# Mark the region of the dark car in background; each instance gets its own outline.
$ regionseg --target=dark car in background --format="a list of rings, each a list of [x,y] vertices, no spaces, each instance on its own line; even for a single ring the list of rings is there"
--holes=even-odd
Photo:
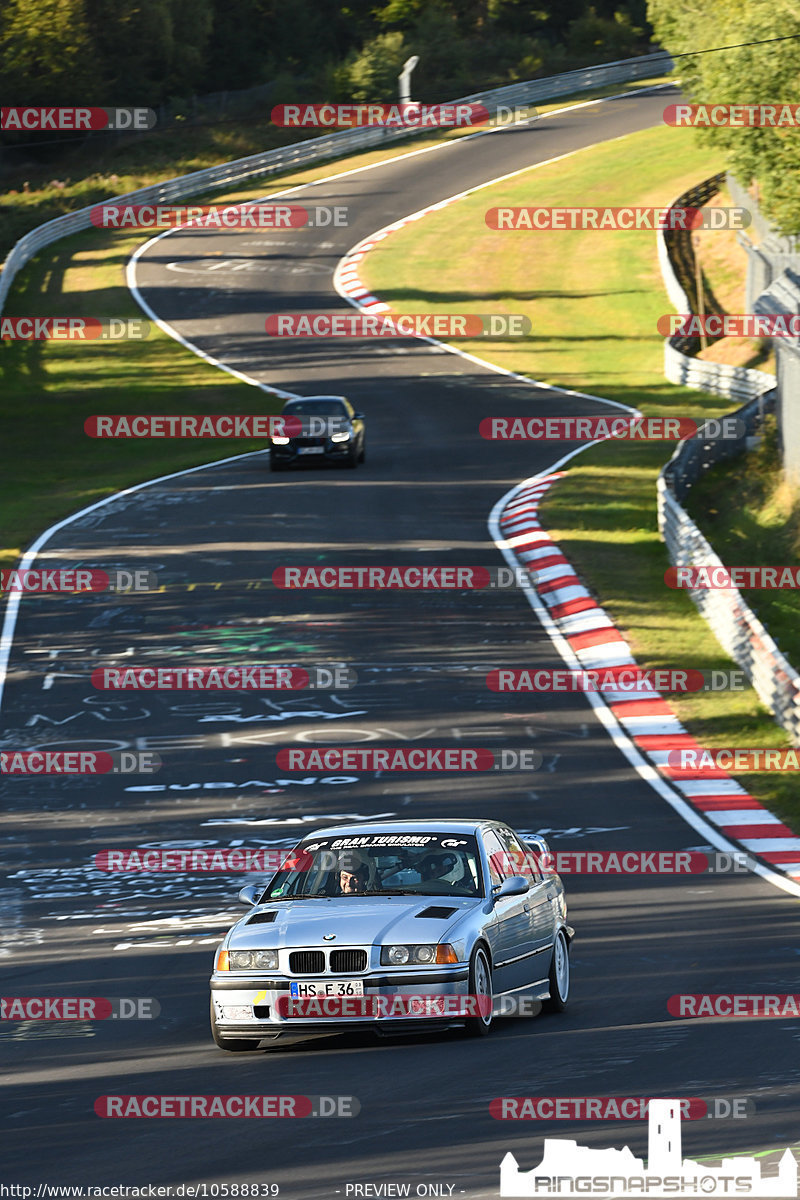
[[[351,403],[343,396],[295,397],[286,401],[281,415],[299,418],[302,423],[302,432],[288,436],[273,436],[270,440],[270,470],[275,471],[293,465],[325,463],[337,463],[352,468],[365,460],[365,423],[363,414],[356,412]]]

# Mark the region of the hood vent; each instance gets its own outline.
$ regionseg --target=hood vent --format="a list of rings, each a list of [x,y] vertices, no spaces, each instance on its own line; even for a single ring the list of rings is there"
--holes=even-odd
[[[458,908],[438,906],[430,906],[417,914],[415,918],[446,919],[458,912]]]
[[[277,914],[276,910],[255,913],[246,923],[247,925],[252,924],[272,923],[276,920]]]

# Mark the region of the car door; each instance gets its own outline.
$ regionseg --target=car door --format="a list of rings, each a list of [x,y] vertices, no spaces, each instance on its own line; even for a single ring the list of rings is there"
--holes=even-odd
[[[530,944],[532,955],[527,961],[528,972],[526,976],[526,982],[538,981],[546,976],[549,968],[549,956],[546,952],[553,944],[555,933],[555,907],[550,884],[537,869],[535,862],[511,828],[504,827],[497,830],[498,837],[507,855],[512,873],[523,876],[530,884],[523,908],[527,907]]]
[[[492,918],[486,930],[492,943],[493,971],[493,987],[495,994],[514,990],[525,985],[530,978],[531,968],[530,956],[532,948],[531,938],[530,905],[527,893],[495,899]],[[516,868],[493,828],[483,832],[483,842],[487,857],[490,888],[499,887],[504,880],[516,874]]]

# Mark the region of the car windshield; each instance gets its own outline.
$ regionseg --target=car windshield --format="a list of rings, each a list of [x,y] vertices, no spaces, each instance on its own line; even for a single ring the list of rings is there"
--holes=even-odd
[[[339,399],[321,399],[299,402],[293,402],[286,405],[283,410],[283,415],[288,415],[300,417],[317,416],[329,417],[333,416],[347,418],[348,414],[346,407]]]
[[[263,896],[261,901],[313,897],[414,895],[444,897],[476,897],[482,895],[482,878],[475,836],[466,834],[402,834],[351,835],[331,838],[308,839],[293,851],[284,868],[276,874]]]

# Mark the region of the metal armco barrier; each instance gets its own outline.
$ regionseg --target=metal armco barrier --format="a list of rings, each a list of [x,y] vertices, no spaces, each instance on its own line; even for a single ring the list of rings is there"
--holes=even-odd
[[[694,356],[699,346],[698,339],[675,335],[664,342],[664,373],[669,382],[733,399],[746,400],[767,392],[775,386],[775,377],[767,373],[752,369],[705,361]],[[659,264],[670,301],[679,313],[697,312],[694,272],[694,257],[690,231],[660,231],[658,235]],[[672,208],[702,207],[719,189],[726,176],[722,172],[689,189],[673,202]],[[706,313],[722,311],[712,297],[706,297]]]
[[[800,745],[800,675],[780,651],[771,636],[743,599],[737,588],[686,590],[723,648],[746,673],[759,697],[787,732],[795,745]],[[724,566],[721,560],[680,503],[705,469],[714,463],[744,450],[747,436],[756,431],[765,413],[774,409],[775,392],[753,399],[732,414],[744,422],[746,432],[740,441],[704,440],[701,428],[697,435],[680,443],[668,464],[662,469],[658,481],[658,512],[659,532],[666,545],[670,562],[678,566]]]
[[[310,163],[343,156],[351,152],[414,136],[417,130],[364,127],[322,136],[192,173],[120,196],[107,197],[105,203],[128,204],[164,204],[227,188],[254,178],[294,169]],[[673,62],[666,53],[659,53],[609,63],[474,94],[449,103],[481,103],[494,115],[500,107],[512,108],[612,84],[631,81],[668,72]],[[0,274],[0,314],[16,275],[42,248],[60,239],[91,228],[90,212],[93,205],[43,224],[22,237],[9,252]]]
[[[682,441],[658,477],[658,528],[671,563],[677,566],[725,566],[681,504],[696,480],[713,464],[746,450],[746,439],[758,429],[766,412],[774,411],[777,397],[775,377],[765,372],[701,361],[682,352],[679,337],[665,341],[665,374],[669,381],[727,397],[748,398],[745,404],[731,415],[743,420],[745,431],[739,441],[706,440],[701,429],[696,436]],[[686,590],[726,653],[744,670],[759,697],[796,744],[800,746],[800,677],[736,588]],[[669,243],[659,231],[659,260],[669,298],[678,312],[690,313],[695,310],[679,277],[694,269],[685,260],[675,268]],[[714,176],[675,200],[674,207],[701,204],[718,190],[722,176]],[[680,248],[685,257],[686,245]]]

